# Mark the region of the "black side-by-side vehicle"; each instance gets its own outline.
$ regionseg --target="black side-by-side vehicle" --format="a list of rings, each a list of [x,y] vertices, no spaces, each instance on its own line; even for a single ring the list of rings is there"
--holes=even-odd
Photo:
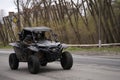
[[[67,70],[71,69],[71,68],[73,64],[73,59],[71,54],[67,51],[63,51],[64,48],[68,48],[67,47],[65,44],[61,44],[60,41],[59,43],[56,36],[50,28],[46,27],[27,27],[23,29],[19,34],[19,41],[13,42],[15,43],[10,43],[11,46],[13,46],[15,53],[11,53],[9,56],[9,64],[11,69],[14,70],[18,69],[19,63],[20,62],[27,62],[28,64],[28,68],[29,72],[33,74],[37,74],[39,72],[40,66],[46,66],[47,64],[47,63],[55,61],[60,61],[61,65],[63,69]]]

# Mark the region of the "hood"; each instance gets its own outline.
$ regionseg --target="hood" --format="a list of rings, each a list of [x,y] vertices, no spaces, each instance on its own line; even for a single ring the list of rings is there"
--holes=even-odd
[[[59,42],[52,41],[46,40],[42,41],[41,41],[37,43],[38,46],[45,47],[57,46],[61,43]]]

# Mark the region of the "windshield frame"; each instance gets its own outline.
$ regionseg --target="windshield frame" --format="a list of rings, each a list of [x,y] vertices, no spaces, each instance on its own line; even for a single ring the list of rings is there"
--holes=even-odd
[[[33,42],[38,43],[39,41],[43,41],[43,40],[50,40],[50,41],[55,41],[56,42],[57,41],[57,37],[55,36],[55,33],[52,30],[49,30],[49,31],[37,31],[37,32],[32,31],[31,33],[32,33]],[[43,39],[43,40],[37,40],[35,39],[35,34],[38,34],[43,32],[45,32],[45,33],[48,32],[52,38],[49,39],[48,37],[46,39]],[[46,37],[46,34],[45,34],[45,37]],[[53,39],[52,39],[53,38]]]

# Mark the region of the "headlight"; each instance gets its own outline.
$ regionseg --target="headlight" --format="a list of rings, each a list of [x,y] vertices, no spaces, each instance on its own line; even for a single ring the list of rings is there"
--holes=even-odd
[[[53,48],[52,51],[55,52],[56,50],[56,48]]]
[[[35,52],[39,51],[35,46],[32,46],[28,47],[30,50],[35,51],[37,51]]]

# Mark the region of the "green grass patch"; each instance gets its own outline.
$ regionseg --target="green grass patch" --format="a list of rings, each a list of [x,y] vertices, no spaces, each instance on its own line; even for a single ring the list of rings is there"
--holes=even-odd
[[[96,47],[70,47],[65,50],[72,51],[80,51],[93,52],[119,52],[120,54],[120,46],[116,46],[118,47],[100,47],[102,48]],[[5,46],[4,46],[0,44],[0,49],[12,49],[13,47],[9,45]]]
[[[88,51],[95,52],[93,51],[102,52],[120,52],[120,47],[100,47],[102,48],[96,47],[88,47],[90,48],[86,47],[83,48],[79,47],[70,47],[66,50],[73,51]]]
[[[0,49],[12,49],[12,46],[8,45],[6,46],[0,45]]]

